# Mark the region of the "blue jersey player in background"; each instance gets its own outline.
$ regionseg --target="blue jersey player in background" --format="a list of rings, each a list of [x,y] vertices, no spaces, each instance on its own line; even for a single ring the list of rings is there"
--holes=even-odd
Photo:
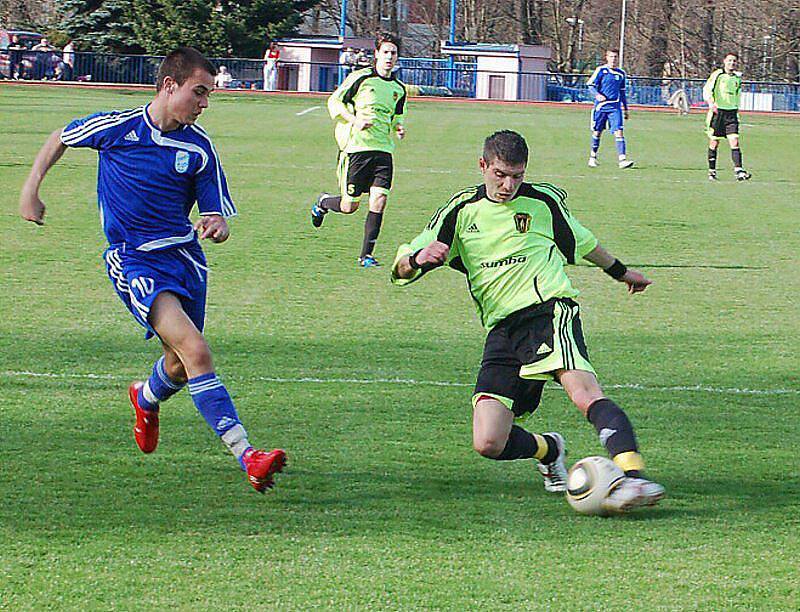
[[[592,167],[598,167],[597,154],[600,143],[601,132],[607,127],[615,136],[615,142],[618,154],[618,166],[623,169],[632,167],[635,162],[626,158],[626,145],[623,133],[623,112],[625,120],[629,118],[628,107],[626,96],[626,73],[618,67],[619,53],[618,49],[609,49],[606,54],[607,63],[596,68],[587,83],[594,100],[591,123],[592,134],[591,149],[588,165]]]
[[[180,47],[165,57],[158,71],[155,98],[145,106],[124,111],[102,112],[75,120],[49,137],[37,156],[20,196],[20,212],[24,219],[43,225],[46,208],[37,193],[44,176],[69,147],[88,147],[98,151],[98,201],[104,233],[110,244],[104,255],[108,274],[115,290],[135,319],[146,329],[146,337],[159,336],[164,353],[155,363],[148,381],[131,383],[128,394],[136,414],[135,439],[142,452],[151,453],[157,448],[159,428],[159,404],[187,386],[198,411],[239,461],[253,487],[262,493],[274,484],[273,476],[285,466],[284,450],[264,451],[252,448],[227,389],[215,373],[211,352],[203,334],[206,300],[207,264],[198,240],[222,243],[230,236],[226,219],[236,214],[218,155],[207,133],[194,123],[207,106],[217,69],[194,48]],[[200,217],[193,225],[188,217],[196,201]]]

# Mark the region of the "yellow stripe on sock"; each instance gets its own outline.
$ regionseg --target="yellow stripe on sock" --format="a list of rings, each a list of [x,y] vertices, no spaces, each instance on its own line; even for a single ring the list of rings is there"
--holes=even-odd
[[[613,461],[619,468],[626,472],[632,470],[643,471],[645,466],[643,459],[639,453],[634,451],[629,451],[614,456]]]
[[[534,458],[541,460],[545,456],[549,450],[549,446],[546,439],[542,435],[533,433],[533,435],[536,441],[537,445],[537,449],[534,454]]]

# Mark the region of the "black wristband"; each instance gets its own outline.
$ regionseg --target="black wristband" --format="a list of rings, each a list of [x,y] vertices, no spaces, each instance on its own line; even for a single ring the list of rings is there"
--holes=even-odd
[[[627,271],[627,267],[622,262],[617,259],[615,259],[613,264],[606,268],[604,268],[604,272],[610,275],[613,279],[619,280],[625,275]]]
[[[414,270],[418,270],[423,266],[417,262],[416,257],[421,251],[423,249],[419,249],[413,253],[409,257],[409,263],[410,267]]]

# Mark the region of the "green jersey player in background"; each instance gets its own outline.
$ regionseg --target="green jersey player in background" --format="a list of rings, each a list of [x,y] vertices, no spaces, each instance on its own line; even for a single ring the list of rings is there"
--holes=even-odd
[[[514,419],[537,409],[546,380],[555,380],[594,427],[611,458],[627,475],[605,501],[608,512],[624,512],[639,506],[654,505],[665,495],[664,487],[644,478],[644,466],[630,420],[618,405],[605,396],[598,382],[584,342],[575,289],[565,271],[565,266],[584,258],[624,284],[631,294],[643,291],[652,283],[639,272],[628,268],[598,244],[598,240],[571,215],[565,205],[566,192],[552,184],[523,182],[529,153],[522,136],[512,131],[499,131],[486,139],[479,163],[484,183],[457,193],[434,214],[424,231],[409,243],[400,246],[392,269],[392,282],[406,286],[437,266],[446,265],[466,275],[468,287],[488,334],[473,399],[473,447],[482,456],[496,460],[537,459],[548,492],[566,491],[565,441],[559,433],[532,434],[514,423]]]
[[[314,227],[320,227],[329,211],[351,214],[358,209],[362,195],[369,193],[369,211],[366,218],[362,248],[358,261],[362,267],[379,267],[374,251],[393,178],[393,152],[395,148],[394,135],[401,139],[405,136],[404,119],[406,99],[406,88],[392,73],[397,63],[400,44],[398,37],[388,33],[381,33],[376,37],[374,66],[352,72],[328,99],[329,114],[336,121],[335,136],[339,149],[337,171],[341,195],[321,194],[311,210],[311,219]]]
[[[709,138],[708,159],[708,178],[712,181],[717,181],[716,164],[719,141],[727,138],[730,146],[736,180],[742,181],[750,179],[752,175],[743,168],[739,139],[739,130],[738,111],[740,100],[742,77],[741,73],[736,71],[738,56],[732,52],[726,54],[723,61],[723,67],[712,72],[703,88],[703,97],[709,107],[706,123],[706,131]]]

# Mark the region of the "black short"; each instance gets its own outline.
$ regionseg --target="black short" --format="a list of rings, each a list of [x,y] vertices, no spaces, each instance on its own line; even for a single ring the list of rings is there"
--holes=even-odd
[[[738,110],[732,110],[718,109],[717,113],[713,114],[710,120],[709,129],[714,138],[722,138],[732,134],[739,134]]]
[[[560,298],[533,305],[511,314],[491,330],[486,338],[482,362],[475,389],[475,396],[485,394],[496,397],[513,411],[515,416],[533,412],[538,407],[545,382],[543,378],[521,378],[522,369],[536,369],[537,364],[543,364],[552,359],[556,351],[572,355],[572,360],[565,357],[556,368],[591,369],[580,323],[577,304],[569,298]],[[559,337],[554,337],[554,325],[568,320],[569,329],[559,329]],[[567,319],[564,314],[574,313],[574,317]],[[576,354],[581,356],[576,361]]]
[[[339,166],[340,180],[344,179],[342,187],[342,195],[357,197],[369,192],[371,187],[377,187],[387,190],[391,190],[393,175],[393,162],[391,154],[383,151],[365,151],[367,152],[341,153]]]

